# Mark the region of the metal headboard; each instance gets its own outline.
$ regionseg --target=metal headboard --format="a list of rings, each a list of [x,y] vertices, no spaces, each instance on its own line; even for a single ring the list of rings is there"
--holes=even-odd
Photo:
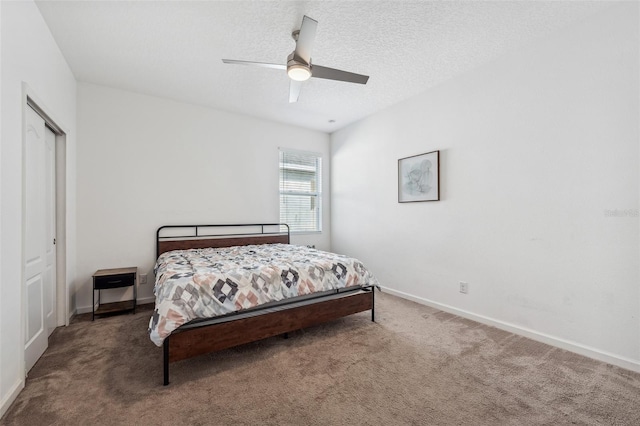
[[[277,242],[290,244],[290,227],[284,223],[265,223],[263,224],[221,224],[199,225],[165,225],[157,229],[156,236],[156,258],[163,252],[169,250],[161,250],[161,245],[174,245],[180,248],[203,248],[209,242],[216,247],[224,247],[230,245],[241,245]]]

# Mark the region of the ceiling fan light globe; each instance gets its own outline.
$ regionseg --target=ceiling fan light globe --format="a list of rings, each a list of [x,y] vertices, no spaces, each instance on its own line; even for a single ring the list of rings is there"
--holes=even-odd
[[[305,81],[310,78],[312,74],[309,68],[303,65],[299,65],[295,64],[297,65],[292,65],[288,67],[287,72],[288,76],[293,80],[298,81]]]

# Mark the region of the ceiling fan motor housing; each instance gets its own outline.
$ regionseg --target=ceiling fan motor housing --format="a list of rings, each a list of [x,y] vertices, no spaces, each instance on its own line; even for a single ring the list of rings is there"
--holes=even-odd
[[[311,65],[295,54],[294,50],[287,58],[287,73],[291,79],[298,81],[304,81],[308,79],[312,76]]]

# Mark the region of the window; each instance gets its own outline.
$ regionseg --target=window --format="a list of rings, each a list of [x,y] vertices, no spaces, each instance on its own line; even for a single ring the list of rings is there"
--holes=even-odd
[[[289,225],[291,232],[318,232],[322,231],[321,222],[321,167],[322,159],[319,154],[285,150],[280,150],[279,168],[280,172],[280,221]]]

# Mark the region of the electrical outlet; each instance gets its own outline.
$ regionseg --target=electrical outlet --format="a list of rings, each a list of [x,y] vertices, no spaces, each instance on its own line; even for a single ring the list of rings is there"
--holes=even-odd
[[[140,274],[140,282],[141,286],[142,284],[146,284],[147,282],[147,274]]]
[[[467,294],[469,289],[469,284],[461,281],[460,283],[459,281],[459,289],[460,293]]]

